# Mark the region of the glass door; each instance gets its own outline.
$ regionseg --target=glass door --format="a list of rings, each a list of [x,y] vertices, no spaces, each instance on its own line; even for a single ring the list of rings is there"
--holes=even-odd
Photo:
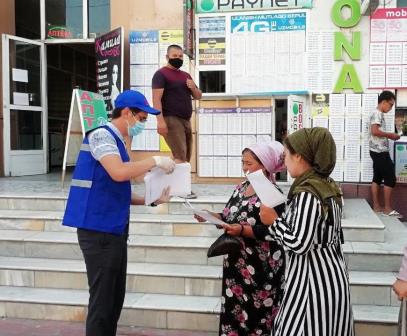
[[[2,38],[3,54],[3,100],[4,122],[4,170],[6,176],[15,176],[43,174],[47,172],[47,108],[45,92],[46,78],[44,44],[40,42],[3,34]]]

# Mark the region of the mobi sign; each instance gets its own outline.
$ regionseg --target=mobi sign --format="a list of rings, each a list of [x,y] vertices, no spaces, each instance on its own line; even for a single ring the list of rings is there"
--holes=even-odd
[[[272,9],[301,8],[312,8],[312,0],[196,0],[196,13],[214,13],[219,12],[242,11],[269,10]]]

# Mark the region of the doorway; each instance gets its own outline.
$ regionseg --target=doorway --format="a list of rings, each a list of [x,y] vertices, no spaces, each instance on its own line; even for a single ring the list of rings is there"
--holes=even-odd
[[[49,170],[57,170],[62,166],[65,142],[65,137],[67,128],[73,88],[78,88],[89,91],[96,92],[96,71],[94,43],[79,43],[75,44],[47,44],[47,82],[48,111]]]

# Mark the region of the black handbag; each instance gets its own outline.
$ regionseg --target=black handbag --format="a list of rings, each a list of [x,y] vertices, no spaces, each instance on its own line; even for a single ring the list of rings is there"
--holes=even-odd
[[[210,246],[207,252],[207,256],[208,258],[227,254],[230,256],[232,256],[240,252],[241,246],[240,240],[228,234],[224,233],[216,239],[214,243]]]

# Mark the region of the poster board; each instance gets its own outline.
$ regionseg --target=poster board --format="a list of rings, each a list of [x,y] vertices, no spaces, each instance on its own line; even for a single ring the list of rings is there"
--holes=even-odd
[[[103,97],[96,93],[78,89],[74,89],[72,93],[71,104],[66,137],[62,170],[62,185],[64,182],[65,172],[67,166],[74,166],[76,162],[84,136],[88,132],[93,129],[106,124],[108,119]]]

